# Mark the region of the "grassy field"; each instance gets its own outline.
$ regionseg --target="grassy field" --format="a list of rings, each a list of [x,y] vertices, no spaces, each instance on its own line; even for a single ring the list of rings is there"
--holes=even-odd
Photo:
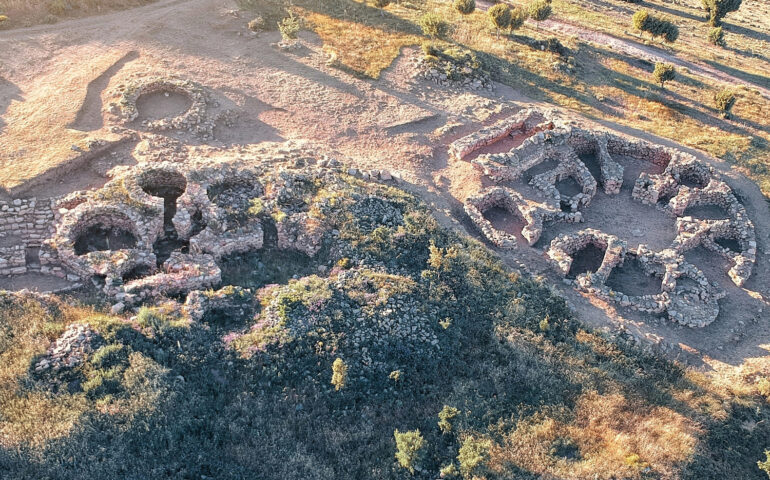
[[[756,180],[766,195],[770,195],[770,131],[763,113],[770,108],[770,101],[751,87],[713,81],[681,68],[677,68],[677,78],[661,89],[652,78],[653,64],[573,37],[557,37],[568,49],[564,56],[530,47],[532,39],[544,39],[554,36],[530,22],[512,35],[496,36],[485,13],[478,10],[469,15],[461,15],[448,3],[432,1],[413,3],[404,0],[378,10],[373,4],[354,0],[297,1],[292,8],[305,20],[306,26],[320,35],[327,49],[337,57],[341,68],[375,79],[396,57],[403,46],[420,44],[429,40],[418,27],[419,19],[427,11],[439,13],[450,26],[449,35],[436,42],[456,44],[474,51],[494,78],[533,97],[577,110],[589,117],[643,132],[648,132],[703,150],[736,166]],[[686,60],[696,60],[735,76],[769,87],[770,81],[765,73],[770,65],[766,53],[770,48],[767,33],[767,16],[758,11],[755,17],[759,24],[732,25],[744,16],[741,12],[729,15],[725,24],[728,48],[711,46],[706,38],[709,27],[703,20],[703,13],[690,6],[646,1],[643,7],[673,16],[681,31],[680,38],[673,46],[650,44],[662,52],[673,53]],[[554,0],[552,18],[644,43],[631,29],[630,18],[636,6],[615,0],[588,3]],[[724,88],[734,89],[737,99],[731,119],[724,119],[714,105],[713,94]],[[260,10],[275,12],[276,3]],[[559,68],[569,64],[572,69]]]
[[[254,295],[235,288],[226,291],[250,314],[234,316],[230,310],[212,312],[196,323],[170,306],[146,308],[133,318],[108,315],[104,305],[78,298],[41,298],[0,294],[0,472],[13,479],[214,478],[308,479],[409,478],[435,479],[441,469],[447,478],[484,479],[506,478],[677,479],[761,479],[766,475],[756,467],[770,441],[769,381],[759,372],[747,368],[726,383],[693,372],[574,322],[564,302],[545,285],[510,272],[479,243],[442,229],[417,200],[393,188],[371,187],[346,176],[337,186],[315,185],[310,194],[329,206],[313,215],[330,216],[340,228],[339,239],[327,245],[309,267],[327,266],[328,275],[310,276],[265,287]],[[39,374],[32,368],[49,343],[71,322],[87,323],[102,337],[88,361],[75,369]],[[404,464],[397,463],[394,431],[414,433],[422,441],[402,444]],[[333,377],[334,362],[346,364],[346,375]]]
[[[129,8],[152,3],[156,0],[0,0],[0,14],[8,17],[5,22],[0,23],[0,29],[24,27],[48,23],[54,23],[62,19],[73,18]]]

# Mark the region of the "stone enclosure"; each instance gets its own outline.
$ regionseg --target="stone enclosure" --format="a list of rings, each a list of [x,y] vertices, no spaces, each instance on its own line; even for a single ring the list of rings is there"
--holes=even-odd
[[[643,243],[630,250],[626,239],[590,228],[559,235],[543,246],[543,254],[567,282],[579,290],[627,308],[653,314],[664,314],[674,322],[693,327],[702,327],[712,322],[719,313],[718,300],[726,294],[716,283],[712,283],[697,267],[685,261],[684,254],[697,247],[703,247],[730,262],[727,274],[735,285],[742,286],[751,275],[757,251],[754,227],[743,206],[726,183],[708,166],[687,153],[638,141],[631,141],[613,134],[582,129],[536,110],[523,110],[517,114],[455,141],[448,148],[455,160],[468,160],[495,184],[465,200],[465,211],[487,239],[500,248],[515,249],[523,242],[534,247],[548,228],[559,223],[581,223],[591,211],[591,203],[600,187],[605,196],[619,196],[624,191],[636,202],[649,206],[674,219],[674,241],[666,248],[656,252]],[[509,136],[521,139],[517,146],[504,153],[476,154],[480,149]],[[488,217],[495,208],[505,211],[520,228],[513,232],[496,227]],[[631,186],[624,173],[621,157],[625,163],[642,170]],[[523,188],[532,193],[523,196]]]

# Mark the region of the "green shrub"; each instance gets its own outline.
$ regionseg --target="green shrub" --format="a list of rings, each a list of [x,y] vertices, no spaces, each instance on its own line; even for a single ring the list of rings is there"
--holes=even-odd
[[[336,388],[334,389],[338,391],[345,387],[346,383],[347,383],[348,367],[345,363],[341,358],[336,358],[332,365],[332,374],[331,383]]]
[[[539,324],[539,328],[541,332],[546,332],[550,329],[550,325],[548,316],[547,316],[541,320]]]
[[[419,430],[407,431],[403,433],[396,429],[394,432],[394,436],[396,444],[396,452],[395,457],[402,468],[407,468],[410,472],[414,472],[414,468],[419,461],[422,455],[422,450],[425,444],[424,439]]]
[[[737,11],[740,7],[742,3],[742,0],[701,0],[702,5],[709,15],[708,20],[711,25],[715,27],[720,25],[723,18],[729,13]]]
[[[452,429],[451,420],[455,418],[460,412],[457,408],[446,405],[444,405],[442,409],[438,414],[439,420],[438,425],[442,433],[449,433]]]
[[[298,33],[300,29],[300,22],[299,18],[295,16],[292,11],[289,16],[284,18],[278,23],[278,27],[284,42],[288,42],[296,39]]]
[[[722,114],[724,118],[729,118],[730,112],[736,101],[736,97],[733,91],[729,89],[722,89],[714,94],[714,102],[715,106]]]
[[[476,6],[475,0],[455,0],[454,5],[455,9],[462,14],[467,15],[471,13],[475,10]]]
[[[419,20],[419,24],[424,34],[432,38],[440,38],[446,35],[448,29],[448,25],[439,14],[430,12],[423,15]]]
[[[488,9],[488,15],[492,24],[495,28],[498,35],[500,30],[508,28],[510,26],[511,18],[511,10],[509,6],[505,4],[497,4]]]
[[[7,21],[8,19],[9,18],[5,15],[0,15],[0,25],[1,25]]]
[[[664,87],[665,82],[675,79],[676,73],[673,65],[661,62],[657,62],[654,69],[653,73],[653,77],[657,83],[659,83],[661,87]]]
[[[457,458],[460,464],[460,471],[464,477],[470,477],[476,469],[480,467],[486,459],[490,445],[488,440],[482,440],[469,436],[463,442],[459,450]]]
[[[510,19],[509,28],[512,31],[519,29],[524,23],[527,17],[527,14],[522,7],[516,7],[511,10],[511,15]]]
[[[723,27],[719,26],[720,27],[715,27],[710,30],[708,35],[708,39],[711,44],[718,46],[725,46],[725,43]]]
[[[552,12],[552,8],[549,0],[536,0],[528,4],[527,9],[529,17],[537,23],[545,20],[550,17]]]
[[[250,31],[254,32],[258,32],[262,30],[264,28],[265,24],[264,18],[262,16],[258,16],[248,22],[247,26]]]

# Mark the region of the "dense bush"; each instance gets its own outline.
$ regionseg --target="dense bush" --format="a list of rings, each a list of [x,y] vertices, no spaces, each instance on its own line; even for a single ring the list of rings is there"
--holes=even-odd
[[[676,73],[673,65],[661,62],[657,62],[654,69],[653,73],[653,77],[657,83],[659,83],[661,87],[664,87],[665,82],[675,79]]]
[[[725,41],[723,27],[719,26],[720,27],[715,27],[710,30],[708,35],[708,39],[711,44],[718,46],[725,46]]]
[[[432,38],[441,38],[445,36],[448,31],[448,25],[439,14],[430,12],[423,15],[419,20],[419,24],[424,34]]]
[[[511,10],[509,6],[505,4],[497,4],[488,9],[488,15],[492,24],[495,28],[498,35],[499,35],[500,30],[508,28],[510,26],[511,18]]]
[[[399,430],[395,430],[394,435],[396,446],[396,452],[395,456],[400,466],[407,469],[413,473],[422,455],[423,448],[425,445],[425,441],[419,430],[408,431],[404,432],[399,432]]]
[[[455,0],[454,5],[455,9],[462,14],[467,15],[471,13],[475,10],[476,6],[475,0]]]
[[[714,94],[714,102],[715,106],[722,114],[724,118],[729,118],[730,112],[736,101],[736,97],[733,91],[729,89],[722,89]]]
[[[740,7],[742,3],[742,0],[701,0],[703,8],[707,11],[709,23],[714,27],[721,25],[722,19],[729,13],[737,11]]]

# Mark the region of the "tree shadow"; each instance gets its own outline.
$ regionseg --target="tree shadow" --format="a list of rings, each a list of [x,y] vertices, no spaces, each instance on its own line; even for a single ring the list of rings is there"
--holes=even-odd
[[[6,123],[2,117],[6,112],[12,101],[25,101],[21,95],[21,90],[14,84],[0,76],[0,92],[3,92],[0,96],[0,135],[4,130]]]
[[[770,42],[770,34],[763,32],[757,31],[753,29],[732,23],[731,24],[728,17],[727,19],[723,20],[723,27],[730,32],[737,33],[748,37],[767,42]]]
[[[75,120],[67,127],[81,131],[88,132],[100,129],[104,125],[102,113],[102,101],[101,96],[103,91],[108,86],[111,79],[125,64],[140,57],[138,51],[129,51],[95,79],[89,82],[86,95],[82,105],[78,111]]]
[[[696,15],[680,10],[665,6],[661,4],[657,3],[651,3],[643,0],[636,5],[663,12],[667,14],[684,18],[695,21],[703,22],[707,21],[706,15],[700,16]]]
[[[703,59],[703,62],[719,70],[732,76],[770,89],[770,75],[761,75],[753,74],[734,68],[713,60]]]

